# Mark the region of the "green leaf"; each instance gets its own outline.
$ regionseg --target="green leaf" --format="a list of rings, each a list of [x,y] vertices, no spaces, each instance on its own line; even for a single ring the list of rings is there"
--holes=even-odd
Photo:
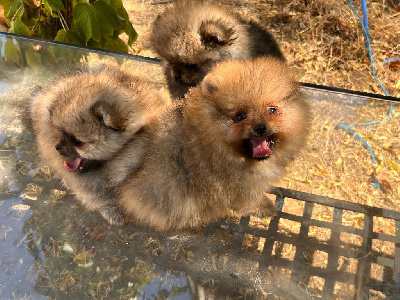
[[[102,49],[116,51],[124,52],[128,52],[128,48],[126,44],[120,38],[116,37],[107,36],[104,38],[104,42],[101,46]]]
[[[135,42],[138,36],[137,32],[135,30],[130,22],[127,22],[123,23],[123,30],[129,37],[128,43],[131,47],[134,41]]]
[[[123,4],[122,0],[110,0],[110,6],[114,8],[119,16],[120,16],[126,21],[130,22],[129,20],[129,16],[126,11],[123,5]]]
[[[23,0],[15,0],[11,5],[9,8],[9,9],[8,13],[6,17],[7,19],[16,20],[20,20],[25,11],[24,5],[23,4]]]
[[[14,20],[16,21],[11,21],[11,25],[12,31],[13,33],[28,36],[30,36],[30,33],[28,27],[20,20]]]
[[[86,43],[81,37],[77,31],[71,30],[66,30],[62,29],[58,31],[54,41],[62,42],[79,45],[86,45]]]
[[[72,7],[75,7],[77,4],[82,3],[88,3],[88,1],[86,0],[72,0]]]
[[[115,9],[117,13],[120,18],[120,26],[121,30],[125,32],[129,37],[128,45],[129,43],[130,47],[137,38],[139,36],[133,27],[129,19],[129,16],[125,9],[121,0],[110,0],[110,6],[111,6]]]
[[[102,0],[98,0],[92,5],[95,10],[95,12],[96,16],[99,21],[101,29],[101,32],[104,36],[104,34],[109,35],[113,35],[113,33],[115,29],[119,29],[120,25],[120,20],[114,8],[109,5],[104,1]]]
[[[94,3],[93,2],[93,6],[96,10],[97,18],[101,21],[100,24],[101,26],[104,21],[106,21],[113,27],[113,29],[117,29],[120,24],[120,20],[115,9],[104,1],[103,0],[99,0]]]
[[[74,27],[84,39],[85,43],[91,38],[96,41],[100,41],[101,39],[100,25],[96,17],[95,8],[94,10],[93,6],[87,3],[80,3],[75,6],[73,11],[74,21],[73,20]]]
[[[46,5],[51,8],[52,11],[65,11],[64,5],[63,4],[61,0],[43,0],[43,3],[46,7]]]
[[[101,39],[100,25],[96,17],[95,10],[91,4],[85,3],[79,3],[74,7],[73,12],[73,19],[74,17],[73,23],[74,27],[84,39],[85,43],[91,38],[96,41],[100,41]]]
[[[4,11],[4,15],[7,16],[8,16],[9,9],[12,4],[13,4],[14,0],[2,0],[1,6],[2,4]]]
[[[4,50],[5,61],[10,60],[18,64],[20,64],[21,60],[20,55],[20,48],[15,44],[13,40],[9,39],[7,39]]]
[[[46,11],[48,16],[54,17],[58,17],[56,13],[53,10],[51,6],[48,2],[43,2],[43,7],[44,5],[45,11]]]
[[[103,49],[103,47],[99,44],[100,43],[95,41],[91,39],[87,42],[87,46],[92,48],[96,48]]]
[[[40,38],[47,39],[51,40],[52,38],[51,31],[49,26],[43,26],[43,24],[41,23],[39,23],[39,28],[38,33]]]

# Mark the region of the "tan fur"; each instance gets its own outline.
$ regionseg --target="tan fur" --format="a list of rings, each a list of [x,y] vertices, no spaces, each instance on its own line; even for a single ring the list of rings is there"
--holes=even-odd
[[[284,172],[285,168],[304,147],[310,123],[309,106],[297,83],[290,77],[290,71],[284,62],[273,58],[259,58],[254,60],[242,61],[230,61],[219,64],[205,78],[202,83],[190,90],[183,102],[178,102],[150,125],[148,132],[148,147],[140,170],[132,174],[126,184],[122,186],[121,203],[127,213],[140,222],[164,230],[195,226],[225,217],[231,208],[240,214],[265,216],[274,214],[274,205],[264,194]],[[268,137],[271,133],[277,143],[268,159],[258,160],[244,152],[246,140],[255,136],[255,128],[261,124],[265,124]],[[244,112],[248,118],[238,122],[236,117]],[[271,107],[276,108],[276,114],[269,113]]]
[[[163,107],[167,103],[162,95],[152,90],[148,85],[137,78],[113,69],[96,68],[89,70],[75,73],[53,81],[32,103],[31,112],[39,151],[45,164],[49,165],[62,179],[64,183],[88,209],[99,211],[111,224],[120,224],[123,220],[117,208],[115,189],[133,169],[139,165],[143,151],[141,135],[144,127]],[[66,161],[74,161],[77,157],[85,159],[82,169],[70,170],[64,165]],[[84,143],[78,145],[76,139]]]
[[[272,35],[253,20],[245,20],[235,13],[213,2],[198,0],[178,0],[174,5],[168,8],[160,15],[155,20],[152,27],[151,41],[153,49],[161,59],[165,75],[171,95],[176,98],[183,97],[189,88],[200,82],[216,63],[231,59],[246,59],[261,56],[272,56],[284,60],[282,53]]]

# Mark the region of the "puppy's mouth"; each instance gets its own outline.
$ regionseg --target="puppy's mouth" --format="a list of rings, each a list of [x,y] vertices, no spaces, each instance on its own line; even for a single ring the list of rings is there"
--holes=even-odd
[[[72,161],[64,161],[64,166],[70,171],[82,170],[84,165],[85,160],[79,157],[77,157]]]
[[[69,171],[74,172],[84,173],[97,170],[102,168],[104,165],[105,161],[99,160],[91,160],[79,157],[75,157],[77,158],[73,158],[70,160],[65,160],[63,164]]]
[[[245,140],[244,143],[244,147],[246,155],[251,158],[258,160],[263,160],[267,159],[271,156],[272,152],[272,150],[276,147],[277,141],[274,137],[274,135],[267,137],[253,137]]]

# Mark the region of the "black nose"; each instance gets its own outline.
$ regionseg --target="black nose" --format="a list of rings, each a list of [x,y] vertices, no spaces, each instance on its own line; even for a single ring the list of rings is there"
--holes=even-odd
[[[182,78],[180,74],[175,74],[174,78],[176,82],[181,83],[182,82]]]
[[[62,149],[62,145],[58,144],[56,144],[55,148],[58,152],[59,151]]]
[[[262,136],[266,134],[267,130],[267,128],[265,124],[260,124],[256,125],[253,129],[253,130],[257,135]]]
[[[181,83],[182,79],[182,72],[181,68],[174,67],[171,71],[171,76],[172,74],[171,78],[172,76],[176,82]]]

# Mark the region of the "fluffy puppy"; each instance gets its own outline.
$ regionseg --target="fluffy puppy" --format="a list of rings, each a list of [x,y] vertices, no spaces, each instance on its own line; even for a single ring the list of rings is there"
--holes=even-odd
[[[161,59],[169,90],[173,98],[183,97],[189,88],[200,82],[216,63],[230,59],[246,59],[261,56],[272,56],[284,61],[284,57],[272,35],[258,24],[250,20],[245,20],[235,13],[231,12],[216,4],[200,0],[178,0],[173,6],[166,9],[162,14],[157,17],[152,26],[151,43],[153,49]]]
[[[286,167],[301,150],[304,146],[310,124],[310,108],[305,97],[292,77],[285,63],[278,59],[265,57],[246,61],[227,61],[216,66],[199,85],[189,90],[185,101],[168,110],[159,118],[151,123],[147,131],[148,147],[139,170],[131,175],[122,188],[120,202],[126,213],[138,221],[161,230],[177,229],[185,227],[191,227],[217,219],[225,217],[230,209],[242,215],[253,215],[264,216],[273,215],[275,211],[274,203],[267,198],[265,193],[284,171]]]
[[[154,91],[145,83],[137,78],[113,69],[101,68],[96,68],[91,70],[81,71],[56,80],[45,89],[43,93],[32,102],[31,115],[37,138],[38,149],[42,157],[42,161],[55,171],[58,176],[62,178],[63,182],[88,209],[98,211],[110,224],[121,224],[123,219],[117,207],[115,189],[132,170],[139,164],[144,149],[141,142],[144,127],[158,112],[168,102],[162,95]]]

